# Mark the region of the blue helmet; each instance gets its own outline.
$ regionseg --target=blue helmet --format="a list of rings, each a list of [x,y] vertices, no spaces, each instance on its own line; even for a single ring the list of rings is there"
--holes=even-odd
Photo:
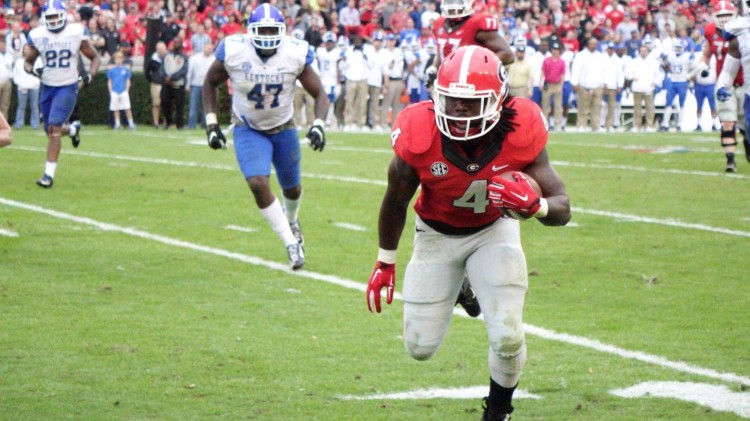
[[[66,24],[67,16],[67,10],[65,4],[60,0],[47,0],[42,7],[42,19],[46,28],[52,32],[59,32],[63,30]]]
[[[259,49],[277,49],[281,42],[286,31],[286,27],[284,18],[281,12],[275,7],[267,3],[264,3],[255,8],[252,12],[249,18],[247,27],[253,46]]]
[[[336,43],[337,39],[336,40],[336,36],[333,32],[327,31],[329,32],[325,32],[323,36],[323,41],[326,43],[330,42],[332,43]]]

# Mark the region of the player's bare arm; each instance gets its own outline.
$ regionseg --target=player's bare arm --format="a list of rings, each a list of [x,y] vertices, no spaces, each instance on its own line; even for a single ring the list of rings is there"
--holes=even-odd
[[[329,107],[329,100],[327,95],[318,76],[310,66],[306,66],[302,72],[298,77],[298,79],[306,91],[313,97],[315,102],[314,109],[315,118],[318,119],[325,120],[326,119]]]
[[[0,113],[0,148],[10,145],[12,142],[11,133],[11,129],[7,121],[4,116]]]
[[[216,112],[217,94],[217,87],[225,82],[230,78],[223,64],[218,61],[214,61],[210,67],[203,84],[203,105],[205,113],[207,114]]]
[[[90,67],[90,75],[96,75],[99,69],[101,60],[95,50],[88,41],[82,41],[80,46],[80,50],[82,54],[88,58],[91,62]]]
[[[476,40],[479,45],[483,46],[496,53],[505,67],[511,64],[515,61],[515,57],[509,45],[505,39],[501,37],[497,31],[479,31],[476,35]]]
[[[544,225],[553,226],[562,226],[567,224],[571,217],[571,213],[569,199],[563,182],[555,170],[550,164],[548,154],[545,147],[532,163],[523,170],[538,183],[542,190],[543,196],[549,207],[546,217],[538,218]]]
[[[35,62],[39,55],[39,52],[33,45],[29,45],[29,48],[25,49],[26,52],[24,58],[24,69],[28,74],[33,74],[33,66]]]
[[[388,185],[381,206],[379,217],[379,245],[382,250],[396,250],[405,225],[409,204],[419,186],[419,180],[411,167],[398,156],[394,156],[389,166],[388,173]]]

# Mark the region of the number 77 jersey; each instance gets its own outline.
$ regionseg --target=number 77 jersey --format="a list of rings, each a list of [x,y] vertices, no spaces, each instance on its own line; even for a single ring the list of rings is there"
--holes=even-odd
[[[307,42],[284,36],[275,53],[264,60],[259,56],[252,44],[248,34],[238,34],[227,38],[218,45],[215,55],[217,61],[223,63],[231,81],[233,90],[232,101],[233,121],[259,131],[268,131],[291,121],[294,112],[293,101],[296,80],[305,67],[313,63],[314,53],[309,47]]]
[[[41,83],[47,86],[57,87],[70,85],[77,82],[79,77],[78,64],[78,57],[80,53],[80,46],[83,41],[88,41],[89,37],[88,31],[79,23],[69,23],[59,32],[51,32],[45,26],[40,26],[30,31],[28,37],[28,41],[38,52],[45,66],[42,74]]]
[[[445,17],[441,16],[433,23],[433,32],[437,40],[438,46],[438,51],[441,61],[445,59],[452,52],[463,46],[476,45],[482,45],[476,39],[477,33],[481,31],[498,31],[499,27],[498,21],[495,16],[485,13],[481,13],[470,16],[457,27],[451,29],[445,25],[446,21]]]

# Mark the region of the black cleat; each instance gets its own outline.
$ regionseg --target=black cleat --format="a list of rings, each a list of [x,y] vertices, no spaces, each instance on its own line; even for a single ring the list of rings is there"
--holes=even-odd
[[[52,187],[54,182],[53,177],[50,176],[46,174],[44,174],[41,178],[36,181],[36,184],[41,187],[46,188],[50,188]]]
[[[478,317],[481,313],[481,309],[477,299],[471,286],[468,278],[465,277],[455,304],[460,304],[462,307],[470,317]]]
[[[728,161],[726,165],[725,172],[729,173],[733,173],[737,171],[736,167],[736,163],[733,161]]]
[[[80,144],[81,139],[80,138],[81,125],[80,121],[75,121],[71,123],[70,122],[70,126],[75,128],[75,135],[70,135],[72,144],[72,146],[77,149]]]
[[[668,127],[660,126],[658,130],[658,132],[668,132],[669,130],[669,128]]]
[[[482,421],[511,421],[511,415],[510,415],[513,411],[512,405],[508,410],[503,410],[491,409],[489,405],[488,398],[484,396],[482,406],[484,410],[483,415]]]

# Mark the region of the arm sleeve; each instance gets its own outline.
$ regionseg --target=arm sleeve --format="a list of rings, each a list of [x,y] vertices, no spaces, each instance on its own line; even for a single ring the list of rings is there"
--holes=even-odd
[[[215,53],[215,57],[219,62],[224,63],[225,59],[225,53],[226,55],[225,48],[225,42],[226,41],[222,40],[217,47]]]
[[[728,54],[726,54],[722,70],[717,82],[720,87],[728,87],[732,86],[734,80],[740,67],[741,61],[738,59]]]

